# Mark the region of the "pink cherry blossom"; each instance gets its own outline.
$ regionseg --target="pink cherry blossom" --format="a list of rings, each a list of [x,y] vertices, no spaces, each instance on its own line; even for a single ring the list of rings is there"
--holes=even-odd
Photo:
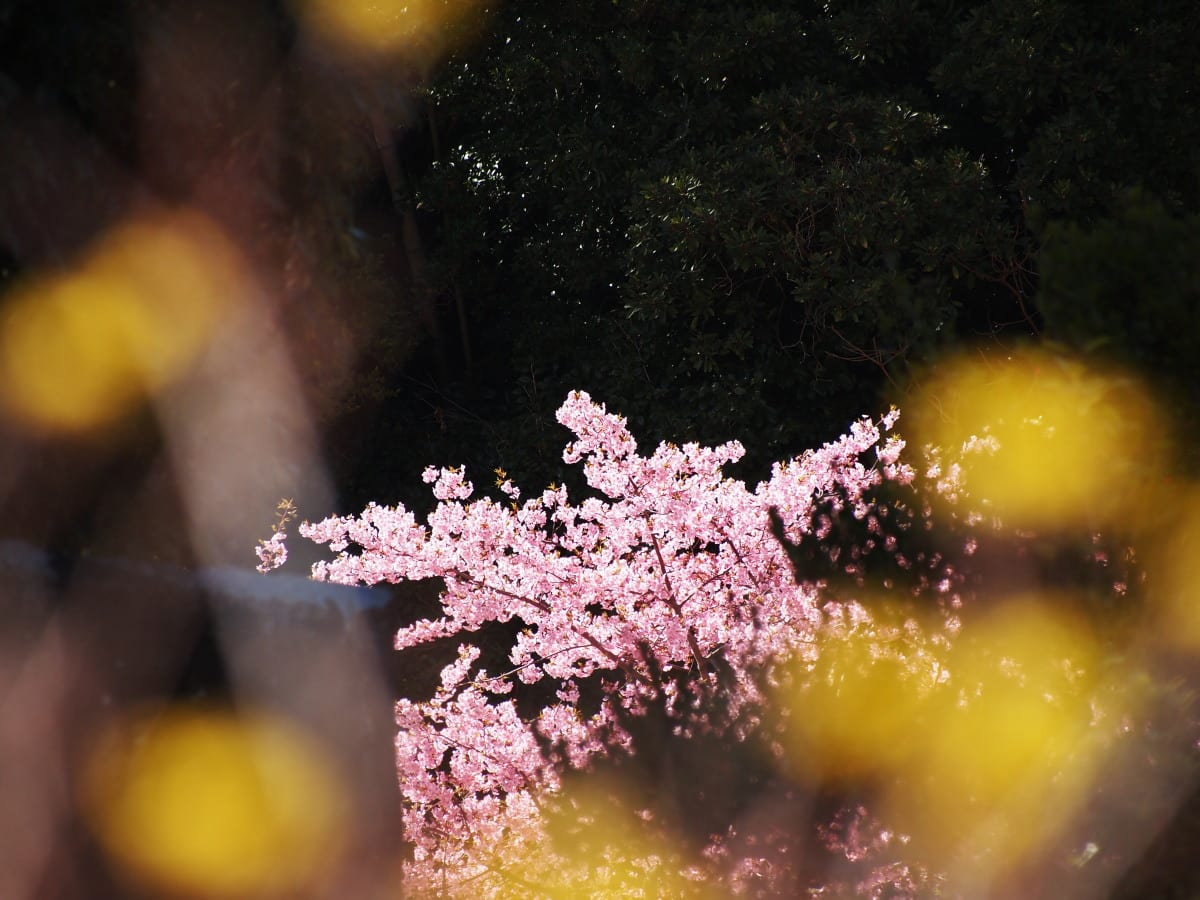
[[[548,741],[557,745],[563,765],[580,770],[596,758],[631,748],[621,718],[653,702],[674,703],[679,688],[664,674],[685,675],[698,690],[718,690],[720,669],[731,671],[736,690],[725,692],[726,722],[754,722],[772,666],[786,659],[812,657],[814,637],[828,615],[820,584],[796,580],[790,559],[772,531],[770,511],[775,510],[790,542],[828,533],[831,514],[846,512],[883,534],[867,495],[884,481],[910,484],[915,470],[901,460],[905,441],[890,432],[900,415],[894,409],[877,422],[862,418],[840,439],[774,466],[770,478],[752,488],[722,471],[745,453],[735,441],[714,448],[664,443],[642,456],[624,421],[582,392],[572,392],[558,412],[558,420],[574,434],[562,458],[580,466],[592,494],[574,501],[561,486],[527,498],[498,471],[504,502],[477,496],[462,469],[428,467],[423,476],[439,502],[423,524],[406,508],[370,505],[359,515],[301,525],[302,536],[329,546],[335,557],[314,567],[313,577],[352,585],[437,578],[443,583],[441,616],[400,629],[395,644],[402,649],[453,635],[465,641],[432,699],[397,703],[397,764],[405,805],[405,835],[415,848],[405,876],[412,885],[470,883],[472,897],[504,893],[495,854],[546,853],[539,799],[558,789],[562,772],[543,753]],[[520,626],[504,672],[493,675],[478,669],[479,648],[469,643],[472,633],[515,620]],[[512,694],[515,682],[533,686],[549,679],[557,698],[532,719],[522,718]],[[603,700],[589,714],[582,711],[581,687],[600,684]],[[702,719],[678,727],[722,729],[726,724]],[[272,537],[263,563],[278,553]],[[853,605],[851,619],[866,612]]]

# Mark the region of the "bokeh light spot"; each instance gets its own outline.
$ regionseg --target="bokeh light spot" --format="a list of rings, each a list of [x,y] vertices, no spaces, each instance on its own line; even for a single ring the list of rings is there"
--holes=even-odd
[[[83,805],[103,845],[122,868],[153,886],[200,897],[243,897],[283,893],[314,882],[337,860],[348,827],[345,796],[333,769],[317,746],[297,730],[272,717],[236,717],[222,712],[177,710],[128,721],[104,735],[86,762],[83,780]]]
[[[838,782],[887,777],[904,767],[918,747],[932,672],[919,673],[897,655],[884,653],[869,635],[828,636],[815,665],[797,664],[778,700],[783,719],[784,742],[789,764],[808,778]]]
[[[1089,729],[1092,697],[1097,680],[1098,652],[1093,638],[1082,624],[1056,610],[1068,606],[1063,598],[1039,597],[1014,599],[973,627],[948,655],[949,681],[942,687],[910,769],[890,788],[889,819],[914,836],[925,850],[949,865],[952,857],[969,857],[976,866],[994,865],[998,871],[1016,864],[1030,852],[1047,844],[1078,807],[1101,760],[1094,729]]]
[[[701,898],[711,896],[700,883],[689,880],[682,875],[681,854],[660,831],[651,815],[638,813],[645,804],[638,799],[639,792],[632,785],[601,776],[585,776],[569,780],[565,792],[556,798],[557,812],[548,817],[547,828],[550,845],[565,863],[562,874],[572,873],[552,895],[566,898],[605,897],[667,897],[690,896]],[[535,870],[525,873],[527,878],[537,882],[555,874]]]
[[[941,364],[925,384],[914,410],[918,439],[953,452],[964,450],[965,487],[972,500],[986,502],[1007,527],[1064,527],[1082,524],[1103,525],[1125,520],[1141,509],[1170,451],[1156,408],[1143,386],[1129,375],[1096,371],[1073,359],[1042,350],[1027,349],[999,359],[965,356]]]
[[[1177,486],[1169,505],[1164,503],[1160,510],[1161,521],[1168,524],[1159,542],[1150,551],[1148,595],[1156,611],[1158,632],[1164,643],[1193,652],[1200,651],[1200,568],[1197,551],[1200,545],[1200,488],[1194,485]]]
[[[407,56],[429,61],[444,54],[446,45],[453,42],[452,33],[469,14],[479,12],[481,4],[476,0],[297,0],[299,11],[306,26],[327,42],[350,51],[359,51],[371,54],[391,54],[402,52]]]
[[[76,266],[64,272],[35,275],[6,299],[0,319],[0,399],[8,413],[29,424],[58,431],[81,431],[100,426],[126,413],[134,403],[159,391],[180,375],[201,351],[246,280],[236,254],[215,226],[196,214],[179,214],[154,220],[127,224],[104,236]]]

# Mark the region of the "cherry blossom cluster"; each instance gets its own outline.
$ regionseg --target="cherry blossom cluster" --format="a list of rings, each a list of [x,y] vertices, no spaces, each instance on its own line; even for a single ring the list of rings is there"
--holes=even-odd
[[[266,574],[284,565],[288,559],[287,536],[287,527],[296,517],[299,512],[291,499],[282,499],[276,508],[277,518],[272,529],[272,536],[268,539],[259,541],[256,551],[259,562],[257,569],[260,573]]]
[[[423,524],[407,508],[370,505],[360,515],[301,525],[301,535],[330,547],[336,557],[314,566],[314,578],[349,584],[442,579],[442,616],[403,628],[395,638],[398,649],[452,636],[465,640],[432,699],[397,703],[397,761],[405,805],[405,835],[415,848],[407,883],[428,888],[470,884],[473,897],[512,888],[501,862],[546,852],[540,798],[558,789],[563,766],[551,764],[545,748],[552,743],[565,766],[581,769],[600,754],[634,750],[621,722],[654,701],[677,710],[680,730],[725,726],[672,705],[681,675],[699,689],[724,687],[724,723],[753,729],[763,702],[763,676],[780,660],[812,657],[814,638],[827,615],[820,584],[798,579],[777,531],[789,542],[826,538],[833,514],[850,513],[886,542],[867,495],[885,481],[908,485],[915,471],[900,459],[905,441],[891,433],[899,413],[857,421],[841,439],[774,466],[770,478],[752,488],[722,472],[744,454],[737,441],[713,447],[664,443],[642,456],[624,420],[581,392],[573,392],[558,411],[558,421],[573,433],[562,459],[581,466],[589,494],[574,501],[560,485],[523,500],[519,488],[499,472],[496,486],[504,498],[478,497],[462,469],[428,468],[424,475],[439,503]],[[479,667],[480,648],[469,637],[498,623],[514,623],[517,633],[504,671],[489,672]],[[549,683],[557,699],[531,720],[518,712],[513,686]],[[581,693],[599,690],[599,704],[581,703]]]

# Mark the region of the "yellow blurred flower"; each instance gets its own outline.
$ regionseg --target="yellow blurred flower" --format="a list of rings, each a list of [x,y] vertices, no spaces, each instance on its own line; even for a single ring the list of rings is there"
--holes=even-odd
[[[81,802],[103,846],[126,871],[152,886],[198,897],[220,898],[291,895],[325,874],[337,859],[348,827],[345,795],[332,766],[312,740],[280,720],[259,716],[241,716],[215,711],[171,710],[121,723],[103,736],[85,762]]]

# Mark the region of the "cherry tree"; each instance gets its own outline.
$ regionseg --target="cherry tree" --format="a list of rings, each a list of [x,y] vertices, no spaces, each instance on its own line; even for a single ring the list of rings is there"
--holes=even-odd
[[[558,485],[527,499],[501,471],[496,486],[502,498],[478,497],[462,469],[430,467],[424,474],[439,503],[423,524],[406,508],[369,505],[360,515],[301,525],[301,535],[329,546],[335,557],[314,567],[314,577],[351,585],[441,578],[442,617],[406,626],[395,638],[399,649],[453,636],[464,639],[432,698],[397,703],[397,763],[405,804],[405,835],[415,848],[407,873],[409,887],[450,891],[458,884],[476,896],[511,891],[522,883],[511,862],[570,883],[571,866],[547,864],[547,809],[569,771],[585,769],[599,757],[638,752],[628,724],[654,706],[666,711],[676,733],[728,732],[738,740],[760,730],[779,666],[817,658],[816,634],[836,622],[851,630],[871,618],[860,605],[832,602],[820,583],[798,580],[786,544],[828,537],[837,516],[848,514],[864,525],[866,538],[852,552],[896,550],[867,494],[885,482],[908,485],[915,471],[900,459],[905,441],[891,432],[899,413],[857,421],[841,439],[774,466],[770,479],[751,487],[723,473],[745,451],[736,441],[713,448],[665,443],[642,456],[624,420],[581,392],[573,392],[558,411],[558,420],[574,434],[563,461],[581,465],[589,492],[575,501]],[[479,636],[499,622],[516,625],[505,672],[481,669]],[[516,694],[538,684],[554,691],[535,716],[522,715]],[[261,549],[264,565],[276,564],[282,555],[279,532]],[[853,574],[856,562],[847,556],[836,568]],[[720,716],[702,698],[720,695]]]
[[[401,628],[394,644],[401,650],[432,642],[459,642],[432,695],[398,701],[396,754],[410,854],[404,885],[417,896],[751,896],[777,896],[816,887],[862,896],[917,896],[935,883],[946,865],[991,877],[1034,852],[1040,818],[1058,829],[1080,803],[1107,731],[1090,725],[1118,719],[1120,699],[1105,699],[1094,644],[1077,621],[1059,612],[1014,603],[1014,615],[984,620],[966,641],[959,632],[979,575],[1013,567],[979,552],[982,543],[1012,549],[1016,560],[1038,557],[1037,534],[1004,535],[984,504],[964,490],[971,459],[996,452],[994,436],[971,435],[956,448],[924,447],[919,470],[908,462],[895,411],[858,421],[838,440],[774,466],[768,479],[752,487],[724,473],[744,453],[737,441],[713,447],[664,443],[642,455],[623,418],[575,391],[557,413],[572,436],[563,461],[581,467],[586,488],[577,498],[555,484],[528,498],[500,471],[494,496],[479,496],[461,468],[426,469],[437,505],[422,523],[406,508],[370,505],[360,514],[299,526],[302,536],[328,546],[333,557],[314,566],[314,578],[351,584],[440,579],[440,615]],[[286,558],[284,513],[274,534],[259,547],[264,569]],[[879,808],[842,789],[873,784]],[[1086,548],[1088,565],[1107,566],[1105,554]],[[1106,573],[1120,595],[1129,576]],[[692,747],[691,763],[671,747]]]

